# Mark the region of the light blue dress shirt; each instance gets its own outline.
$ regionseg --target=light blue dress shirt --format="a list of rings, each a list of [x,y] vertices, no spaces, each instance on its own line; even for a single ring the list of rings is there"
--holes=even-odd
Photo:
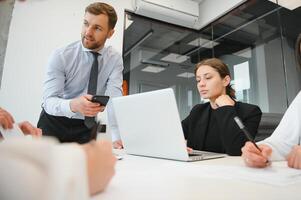
[[[48,114],[56,116],[64,116],[69,118],[84,119],[84,116],[80,113],[75,113],[70,110],[70,101],[75,98],[87,94],[88,85],[91,67],[94,59],[92,53],[82,45],[81,41],[77,41],[65,47],[55,50],[51,56],[46,71],[46,79],[43,88],[43,102],[42,106]],[[97,89],[97,95],[107,95],[111,97],[122,96],[123,66],[122,56],[110,46],[102,48],[98,53],[102,55],[98,56],[99,68],[98,82]],[[113,141],[120,139],[117,125],[111,101],[107,104],[108,120]]]

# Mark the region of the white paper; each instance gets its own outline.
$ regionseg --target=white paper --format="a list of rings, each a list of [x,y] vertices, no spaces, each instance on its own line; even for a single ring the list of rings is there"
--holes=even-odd
[[[12,129],[3,129],[2,125],[1,127],[0,125],[0,131],[4,139],[7,139],[17,137],[25,137],[25,136],[19,127],[18,124],[14,124]]]
[[[278,162],[273,162],[272,165],[266,168],[252,168],[244,166],[207,166],[202,169],[202,175],[208,176],[216,178],[220,178],[240,180],[256,182],[278,186],[283,186],[296,183],[301,181],[301,170],[291,168],[287,167],[286,162],[276,163]]]

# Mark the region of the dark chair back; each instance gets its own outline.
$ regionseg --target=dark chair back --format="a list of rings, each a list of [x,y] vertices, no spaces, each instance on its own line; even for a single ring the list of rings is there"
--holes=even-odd
[[[277,113],[262,113],[262,117],[258,128],[258,132],[255,138],[256,143],[257,142],[263,140],[271,135],[275,129],[277,127],[283,116],[283,114]]]

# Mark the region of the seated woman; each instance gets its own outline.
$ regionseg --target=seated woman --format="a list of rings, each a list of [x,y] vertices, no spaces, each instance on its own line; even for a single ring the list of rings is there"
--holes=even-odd
[[[282,160],[286,160],[288,167],[299,169],[301,169],[301,122],[301,92],[299,92],[293,101],[288,108],[283,117],[281,121],[271,136],[262,141],[258,145],[261,150],[260,152],[251,142],[247,142],[242,149],[242,157],[246,165],[250,167],[255,167],[262,168],[267,166],[272,163],[268,161]]]
[[[102,191],[106,188],[115,172],[115,167],[116,159],[112,152],[112,146],[110,142],[102,140],[100,141],[92,141],[83,145],[73,143],[67,144],[60,144],[54,138],[46,137],[40,137],[42,133],[41,129],[34,127],[28,122],[23,122],[18,124],[24,134],[35,136],[32,140],[25,138],[11,138],[6,140],[2,138],[0,133],[0,199],[12,199],[16,200],[21,199],[66,199],[81,200],[90,199],[90,196]],[[0,125],[4,130],[13,128],[14,120],[11,114],[0,107]]]
[[[247,139],[234,121],[234,117],[237,116],[241,118],[246,127],[253,135],[255,137],[261,117],[261,111],[259,107],[254,105],[235,101],[235,91],[230,84],[230,74],[227,65],[217,58],[212,58],[210,59],[206,59],[198,63],[195,68],[195,72],[198,90],[202,98],[210,100],[208,103],[200,104],[194,106],[187,118],[182,121],[182,126],[187,144],[188,150],[192,149],[222,153],[226,153],[234,156],[241,155],[241,149],[247,140]]]

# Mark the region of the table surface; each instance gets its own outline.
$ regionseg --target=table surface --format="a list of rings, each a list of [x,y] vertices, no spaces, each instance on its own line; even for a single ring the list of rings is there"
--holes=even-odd
[[[97,200],[104,199],[108,200],[127,199],[133,200],[152,199],[225,199],[291,199],[301,199],[300,191],[301,187],[301,182],[282,186],[267,184],[235,178],[224,178],[220,176],[214,176],[214,174],[206,174],[203,169],[210,167],[223,166],[235,167],[244,165],[240,157],[230,157],[194,162],[185,162],[128,155],[123,155],[123,159],[117,162],[116,167],[116,173],[108,187],[105,191],[91,198]],[[278,162],[271,165],[285,165],[285,162]],[[123,152],[118,152],[123,154]]]

